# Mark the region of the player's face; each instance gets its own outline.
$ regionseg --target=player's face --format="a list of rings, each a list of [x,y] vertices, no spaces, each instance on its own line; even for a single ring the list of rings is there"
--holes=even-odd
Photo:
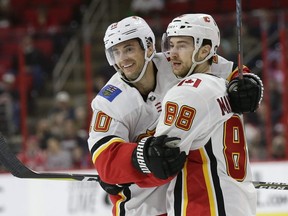
[[[192,56],[194,49],[194,40],[192,37],[186,36],[178,36],[176,37],[171,37],[169,41],[169,47],[171,62],[172,67],[173,71],[174,74],[180,77],[182,77],[186,76],[192,65]]]
[[[132,40],[125,41],[116,45],[112,47],[112,51],[115,61],[115,62],[120,69],[124,74],[128,80],[134,80],[138,77],[141,72],[145,62],[145,52],[141,47],[137,39],[130,39]]]

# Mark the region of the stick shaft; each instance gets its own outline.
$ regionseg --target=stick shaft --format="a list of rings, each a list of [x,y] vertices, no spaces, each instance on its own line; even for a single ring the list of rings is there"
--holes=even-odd
[[[80,174],[58,173],[48,173],[44,172],[40,173],[34,171],[25,166],[10,150],[8,144],[3,136],[0,135],[0,161],[3,166],[16,177],[20,178],[35,179],[42,179],[61,180],[65,180],[86,181],[99,181],[99,177],[98,175],[90,174]]]
[[[242,35],[242,4],[241,0],[236,0],[236,21],[237,39],[237,52],[238,68],[239,78],[242,79],[243,79],[243,52]]]
[[[16,177],[26,179],[35,179],[58,180],[63,180],[86,181],[98,181],[99,183],[100,179],[98,175],[90,174],[78,174],[60,173],[56,173],[36,172],[30,169],[23,164],[10,150],[6,141],[3,136],[0,135],[0,161],[6,168],[12,174]],[[252,182],[256,189],[261,189],[284,190],[288,190],[288,184],[284,183],[274,182],[266,182],[254,181]]]
[[[258,181],[254,181],[252,182],[255,188],[258,189],[263,189],[280,190],[288,190],[288,185],[287,183],[275,182],[266,182]]]

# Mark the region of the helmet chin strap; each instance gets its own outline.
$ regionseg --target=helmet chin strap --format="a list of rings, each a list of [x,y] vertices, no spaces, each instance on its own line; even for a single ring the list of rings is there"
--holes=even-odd
[[[139,75],[135,80],[128,80],[125,76],[123,72],[118,68],[117,69],[114,65],[114,67],[121,76],[123,80],[129,83],[135,83],[141,80],[145,73],[149,62],[151,61],[155,54],[155,50],[151,55],[150,57],[146,57],[145,58],[145,62],[140,74]],[[145,54],[145,56],[147,55],[147,51]]]

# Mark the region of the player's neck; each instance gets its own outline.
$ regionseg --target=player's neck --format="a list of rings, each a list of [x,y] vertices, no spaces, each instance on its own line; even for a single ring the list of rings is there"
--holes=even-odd
[[[134,83],[134,85],[138,90],[141,94],[142,95],[147,95],[154,89],[155,85],[155,72],[153,66],[153,61],[149,62],[145,73],[144,75],[140,81],[136,83]]]
[[[211,66],[206,62],[203,63],[196,66],[193,73],[210,73],[211,71]]]

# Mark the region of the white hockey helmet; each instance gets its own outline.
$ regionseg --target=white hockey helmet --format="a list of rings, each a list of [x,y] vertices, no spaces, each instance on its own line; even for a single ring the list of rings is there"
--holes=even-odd
[[[143,18],[136,16],[132,16],[123,19],[110,25],[107,29],[104,37],[104,41],[106,57],[110,65],[112,65],[125,81],[132,83],[138,82],[142,78],[145,73],[148,63],[154,57],[155,53],[155,36],[153,32],[150,27]],[[137,38],[141,41],[141,45],[145,52],[145,63],[140,74],[136,79],[132,81],[127,79],[121,70],[117,66],[111,49],[113,46],[125,41],[135,39]],[[148,44],[153,46],[154,53],[149,57],[147,55],[148,48]]]
[[[193,64],[190,70],[186,76],[190,75],[193,71],[196,65],[200,64],[206,61],[216,54],[217,49],[220,44],[220,32],[218,27],[215,21],[211,15],[205,14],[184,14],[172,20],[172,22],[168,25],[167,29],[162,38],[162,51],[164,52],[169,51],[169,37],[174,36],[190,36],[194,38],[194,43],[195,49],[192,55],[192,60]],[[210,40],[212,48],[208,56],[203,60],[199,62],[195,62],[195,55],[199,50],[203,43],[204,39]]]

